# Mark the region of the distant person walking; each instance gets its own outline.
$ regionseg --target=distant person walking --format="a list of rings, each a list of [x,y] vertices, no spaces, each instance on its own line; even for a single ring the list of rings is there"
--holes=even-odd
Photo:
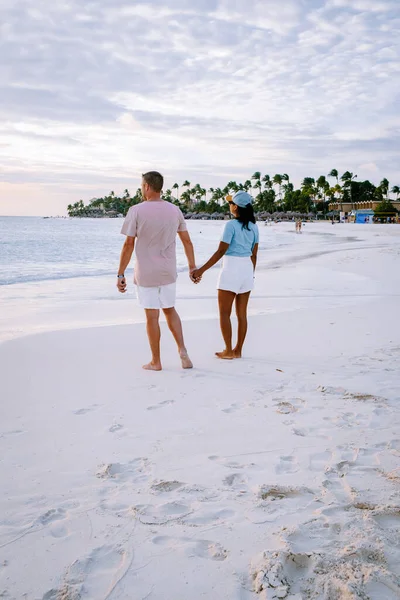
[[[168,326],[177,344],[183,369],[189,369],[193,367],[184,342],[181,320],[175,308],[177,271],[176,258],[176,239],[177,233],[183,244],[189,267],[190,275],[196,268],[193,247],[182,212],[175,205],[161,199],[161,193],[164,181],[160,173],[154,171],[143,174],[141,188],[144,202],[130,208],[123,224],[121,233],[127,236],[121,252],[117,285],[119,291],[125,294],[127,287],[125,273],[135,248],[136,258],[134,276],[139,302],[146,312],[147,331],[151,352],[151,361],[142,367],[147,370],[160,371],[162,367],[160,352],[160,339],[161,335],[159,323],[160,309],[164,312]]]
[[[193,272],[192,278],[195,282],[199,281],[204,273],[223,258],[223,264],[217,287],[221,330],[225,345],[225,350],[216,353],[217,358],[230,359],[241,358],[243,345],[247,334],[247,308],[250,294],[254,286],[254,272],[256,267],[259,239],[259,233],[254,214],[252,203],[253,199],[247,192],[239,191],[232,197],[227,197],[230,207],[231,216],[235,217],[226,224],[218,249],[208,261],[200,268]],[[236,347],[232,348],[232,334],[231,315],[232,307],[234,300],[238,322],[238,331]]]

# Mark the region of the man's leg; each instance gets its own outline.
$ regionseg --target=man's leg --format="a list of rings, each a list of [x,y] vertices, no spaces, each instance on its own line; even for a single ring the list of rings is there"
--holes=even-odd
[[[217,357],[223,359],[233,359],[234,357],[232,346],[232,336],[231,315],[232,305],[236,295],[234,292],[223,290],[218,290],[218,299],[220,318],[220,325],[221,331],[225,344],[225,351],[215,353]]]
[[[188,355],[184,341],[182,325],[181,320],[175,308],[173,307],[171,308],[163,309],[164,314],[169,328],[175,340],[178,347],[179,354],[182,362],[182,367],[185,369],[189,369],[194,367]]]
[[[236,305],[236,312],[238,323],[238,337],[236,347],[232,350],[236,358],[241,358],[242,352],[242,348],[246,337],[247,331],[247,308],[250,295],[250,292],[241,294],[237,294],[235,303]]]
[[[160,343],[161,333],[159,323],[159,317],[160,311],[157,309],[145,309],[147,327],[147,331],[152,357],[151,362],[142,367],[146,370],[160,371],[162,368],[160,357]]]

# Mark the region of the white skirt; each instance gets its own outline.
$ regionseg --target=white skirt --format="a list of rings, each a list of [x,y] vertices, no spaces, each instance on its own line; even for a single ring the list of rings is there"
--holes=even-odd
[[[254,288],[254,271],[253,264],[250,257],[224,256],[223,259],[222,267],[218,282],[217,289],[221,290],[230,291],[236,294],[241,294],[249,292]]]

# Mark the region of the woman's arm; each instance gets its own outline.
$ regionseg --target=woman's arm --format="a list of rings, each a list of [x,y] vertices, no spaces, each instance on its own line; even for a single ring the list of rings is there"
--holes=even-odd
[[[196,279],[201,278],[203,274],[218,262],[225,254],[229,247],[229,244],[221,241],[217,250],[205,264],[200,268],[196,270],[192,273],[193,278]]]
[[[258,248],[259,244],[257,242],[254,246],[251,258],[251,262],[252,260],[254,271],[256,268],[257,260]]]

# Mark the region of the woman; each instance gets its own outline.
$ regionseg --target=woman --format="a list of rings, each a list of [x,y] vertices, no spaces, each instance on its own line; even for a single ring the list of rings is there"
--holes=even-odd
[[[254,273],[256,266],[259,238],[259,234],[252,206],[252,198],[247,192],[239,191],[233,197],[227,196],[233,218],[226,225],[218,249],[208,261],[199,269],[193,272],[192,276],[194,281],[199,281],[203,274],[214,265],[223,257],[223,264],[218,283],[218,298],[221,330],[225,345],[225,350],[216,353],[217,358],[228,359],[241,358],[243,346],[247,331],[247,308],[249,297],[254,285]],[[238,333],[236,346],[232,348],[231,310],[234,300],[238,322]]]

